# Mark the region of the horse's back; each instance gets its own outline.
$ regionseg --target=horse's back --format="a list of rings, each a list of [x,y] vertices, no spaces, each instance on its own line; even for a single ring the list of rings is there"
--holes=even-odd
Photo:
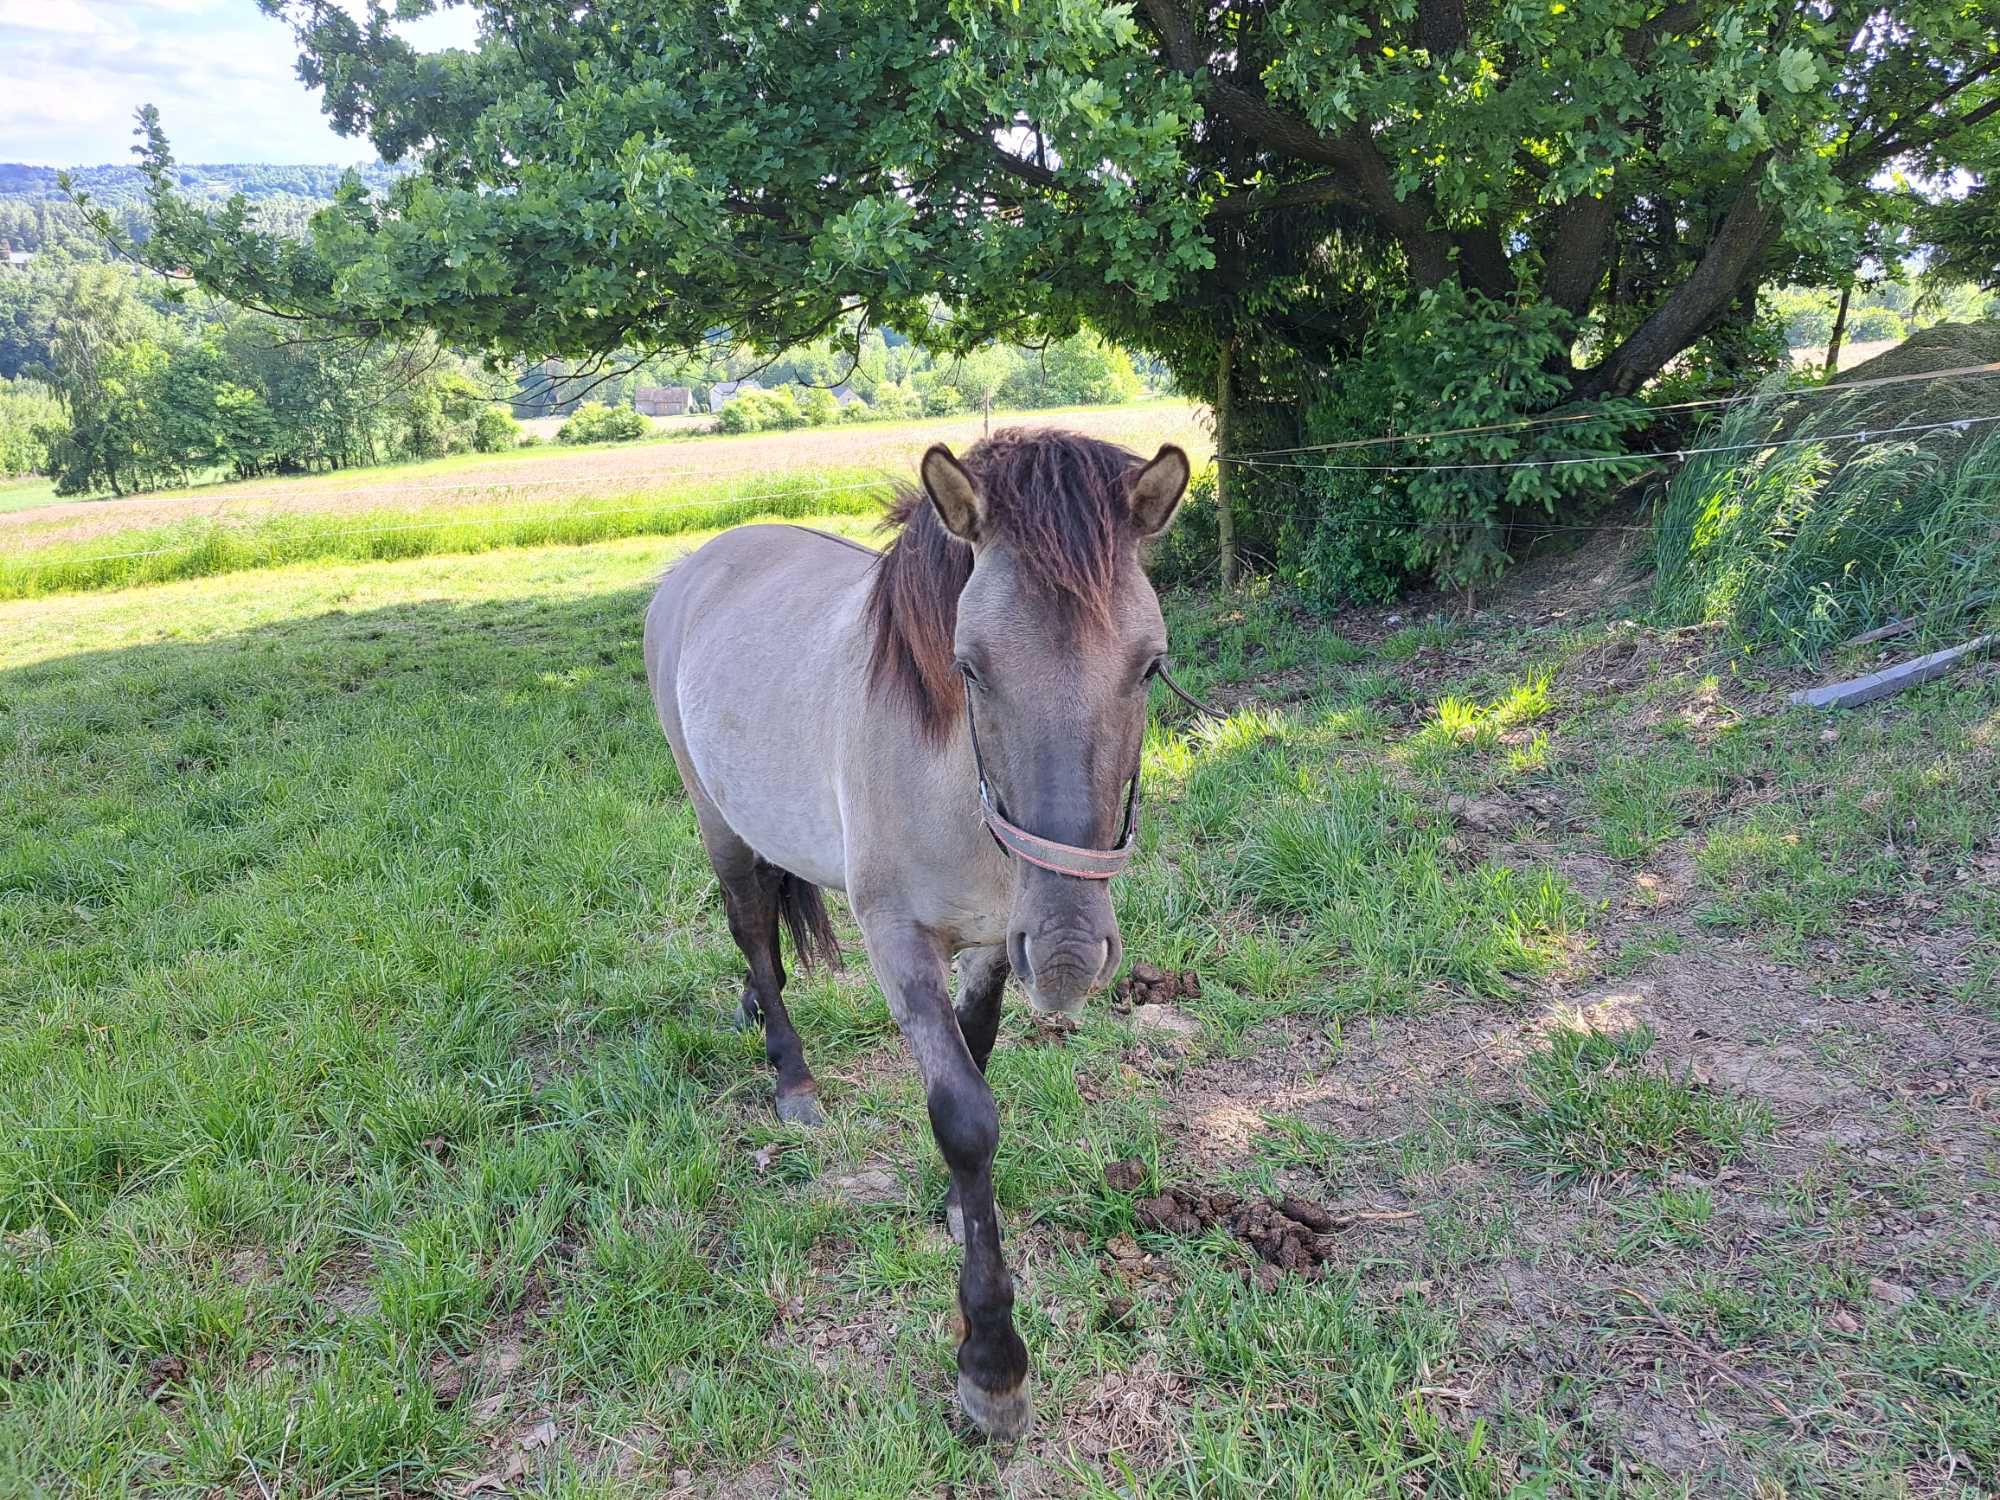
[[[866,661],[861,614],[873,554],[830,536],[787,525],[738,527],[713,539],[674,567],[663,580],[646,614],[645,658],[656,710],[681,767],[738,837],[768,861],[817,884],[845,888],[844,840],[839,795],[844,723],[858,710],[865,688]]]

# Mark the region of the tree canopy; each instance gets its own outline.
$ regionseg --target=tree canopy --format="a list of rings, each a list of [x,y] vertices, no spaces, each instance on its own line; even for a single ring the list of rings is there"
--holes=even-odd
[[[1678,380],[1734,379],[1783,357],[1775,327],[1757,325],[1761,286],[1850,284],[1860,266],[1929,243],[1982,276],[1992,261],[2000,142],[2000,8],[1984,0],[1039,0],[801,6],[778,0],[397,0],[403,18],[464,2],[480,17],[474,48],[425,54],[400,37],[378,0],[361,20],[328,0],[259,0],[296,29],[301,65],[334,124],[408,170],[379,192],[351,178],[300,238],[260,230],[243,200],[215,210],[182,194],[163,123],[143,115],[154,264],[272,313],[368,332],[425,332],[492,358],[697,348],[717,332],[767,351],[893,326],[950,349],[1094,330],[1167,363],[1186,390],[1212,393],[1227,349],[1241,446],[1494,422],[1585,400],[1607,420],[1561,431],[1565,452],[1618,446],[1621,399],[1675,366]],[[1471,580],[1503,562],[1508,518],[1582,504],[1586,474],[1424,475],[1379,507],[1380,528],[1404,527],[1393,566]],[[1429,449],[1438,460],[1535,456],[1554,440],[1547,433]],[[1279,546],[1287,502],[1274,504],[1264,542]]]
[[[1002,330],[1066,330],[1085,320],[1168,356],[1238,326],[1316,359],[1352,340],[1369,304],[1449,283],[1500,301],[1547,303],[1577,323],[1581,353],[1565,382],[1577,394],[1626,393],[1718,323],[1760,278],[1853,266],[1869,227],[1901,220],[1920,205],[1911,181],[1991,149],[2000,97],[2000,13],[1981,0],[1294,0],[1265,4],[1024,0],[1015,6],[846,4],[481,1],[477,49],[423,54],[398,36],[378,2],[364,22],[324,0],[261,0],[296,27],[303,75],[337,127],[418,168],[378,197],[351,181],[301,244],[254,233],[239,209],[211,213],[183,197],[157,120],[145,147],[161,262],[271,309],[393,330],[425,326],[458,346],[540,354],[691,344],[719,325],[770,348],[811,340],[852,314],[911,327],[942,303],[965,344]],[[400,0],[404,15],[436,9],[436,0]]]

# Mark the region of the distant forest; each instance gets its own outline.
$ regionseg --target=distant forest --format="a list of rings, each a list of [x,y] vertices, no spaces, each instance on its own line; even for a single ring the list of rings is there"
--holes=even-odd
[[[182,191],[190,196],[222,201],[239,192],[254,202],[277,194],[330,200],[348,167],[324,164],[280,165],[250,163],[180,166],[175,175]],[[110,206],[144,198],[144,180],[135,166],[104,165],[70,169],[72,179],[95,199]],[[0,197],[63,200],[65,196],[57,183],[57,169],[16,163],[0,163]],[[378,161],[351,167],[371,189],[385,189],[398,172]]]
[[[372,191],[385,191],[398,172],[377,161],[348,167],[324,164],[213,164],[181,166],[175,173],[182,191],[194,198],[220,203],[239,193],[259,208],[258,220],[274,230],[301,229],[312,210],[330,200],[346,172],[352,169]],[[80,232],[81,220],[57,180],[58,169],[17,163],[0,164],[0,248],[37,252]],[[70,169],[73,182],[98,206],[113,212],[126,230],[143,240],[147,228],[143,177],[136,168],[120,164]]]
[[[59,494],[124,493],[231,477],[307,472],[512,447],[523,438],[513,417],[569,417],[562,441],[630,439],[654,430],[631,403],[640,384],[687,385],[702,410],[714,382],[754,379],[761,389],[728,405],[721,422],[729,431],[949,415],[960,411],[1104,404],[1132,399],[1164,373],[1156,361],[1137,369],[1126,352],[1086,332],[1039,349],[994,346],[957,359],[927,352],[893,329],[867,329],[856,350],[824,341],[773,358],[724,338],[691,355],[626,350],[610,361],[508,363],[498,368],[424,338],[398,342],[335,337],[186,289],[115,256],[47,169],[0,163],[0,249],[18,253],[0,266],[0,475],[47,474]],[[240,192],[264,229],[297,237],[338,188],[346,169],[334,166],[230,165],[179,168],[183,189],[219,203]],[[147,238],[149,203],[132,168],[102,167],[72,173],[74,184],[136,241]],[[379,165],[358,171],[369,190],[385,191],[396,175]]]

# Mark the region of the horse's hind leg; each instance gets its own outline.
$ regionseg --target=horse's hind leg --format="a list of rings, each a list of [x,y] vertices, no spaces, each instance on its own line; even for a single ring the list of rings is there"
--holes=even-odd
[[[779,898],[784,872],[749,853],[748,869],[726,874],[717,866],[731,933],[748,962],[749,970],[740,1010],[746,1022],[754,1014],[761,1017],[767,1059],[776,1072],[775,1113],[786,1122],[811,1126],[824,1122],[816,1100],[817,1083],[805,1061],[801,1042],[781,998],[785,979],[779,940]]]
[[[733,832],[683,768],[683,777],[695,806],[704,845],[720,885],[731,934],[746,960],[748,971],[738,1017],[746,1025],[761,1018],[767,1058],[777,1074],[775,1105],[779,1118],[792,1124],[818,1125],[824,1118],[816,1102],[817,1083],[805,1061],[802,1046],[781,998],[786,976],[780,950],[781,887],[786,873],[764,860]]]
[[[1010,967],[1004,944],[966,950],[957,956],[957,993],[954,1010],[964,1044],[979,1072],[984,1075],[997,1034],[1003,994]],[[959,1203],[957,1180],[954,1176],[946,1194],[946,1222],[953,1241],[964,1244],[963,1211]]]

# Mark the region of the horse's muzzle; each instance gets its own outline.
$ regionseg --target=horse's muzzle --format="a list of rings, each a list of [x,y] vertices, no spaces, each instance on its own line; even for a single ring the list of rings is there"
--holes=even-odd
[[[1032,1007],[1041,1013],[1071,1015],[1080,1009],[1089,995],[1107,985],[1123,960],[1122,942],[1114,921],[1108,932],[1093,939],[1079,937],[1072,932],[1039,940],[1021,928],[1010,934],[1008,948],[1012,968],[1025,987]]]

